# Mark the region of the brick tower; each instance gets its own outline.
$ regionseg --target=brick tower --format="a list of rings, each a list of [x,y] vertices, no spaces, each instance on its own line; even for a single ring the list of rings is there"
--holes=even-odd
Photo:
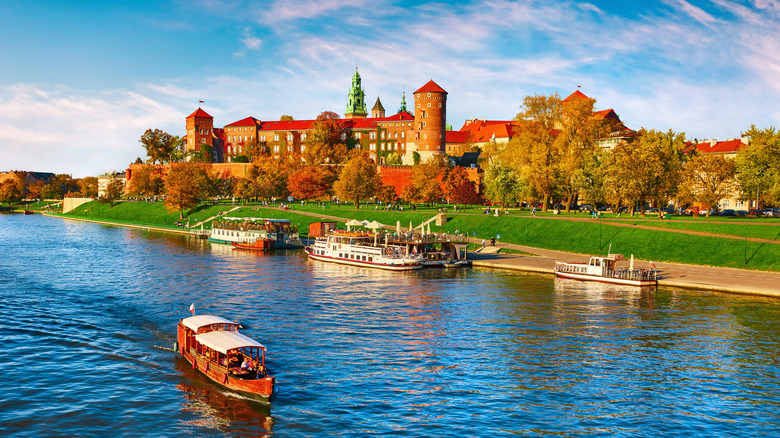
[[[186,150],[200,152],[202,145],[207,145],[213,149],[213,117],[199,107],[196,111],[186,117]]]
[[[414,92],[415,107],[414,114],[415,118],[411,138],[422,161],[438,155],[444,154],[446,150],[446,106],[447,92],[432,80]]]

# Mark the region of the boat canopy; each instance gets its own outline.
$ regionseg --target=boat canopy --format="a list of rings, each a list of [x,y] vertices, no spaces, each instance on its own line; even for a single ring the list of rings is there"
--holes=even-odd
[[[230,350],[246,347],[258,347],[265,350],[264,346],[256,341],[238,332],[224,331],[212,331],[207,333],[199,334],[195,336],[197,342],[219,352],[226,354]]]
[[[223,318],[218,316],[208,315],[197,315],[182,320],[182,324],[187,327],[196,332],[202,327],[214,324],[232,324],[237,325],[238,323]]]

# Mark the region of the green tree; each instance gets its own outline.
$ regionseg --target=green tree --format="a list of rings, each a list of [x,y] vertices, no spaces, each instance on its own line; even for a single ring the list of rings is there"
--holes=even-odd
[[[487,199],[494,203],[498,203],[504,208],[509,205],[514,204],[528,195],[529,189],[527,182],[522,179],[518,171],[512,167],[504,166],[497,162],[493,162],[487,168],[485,174],[485,195]]]
[[[687,162],[685,172],[684,189],[697,201],[701,202],[709,207],[706,214],[708,218],[712,208],[716,207],[721,200],[733,192],[736,186],[735,176],[736,165],[734,160],[726,158],[721,155],[707,154],[697,154]]]
[[[743,199],[747,198],[756,197],[761,201],[776,206],[780,205],[780,134],[772,127],[760,130],[753,125],[744,135],[750,138],[750,144],[739,151],[736,158],[736,172]]]
[[[630,201],[630,205],[640,207],[642,215],[645,215],[644,204],[649,201],[658,206],[663,206],[676,195],[683,178],[683,166],[686,158],[683,153],[685,146],[685,134],[670,131],[665,133],[653,130],[647,131],[643,129],[639,131],[632,141],[616,145],[609,155],[607,185],[612,188],[611,197]]]
[[[123,180],[113,178],[108,184],[104,195],[100,199],[101,202],[109,203],[112,208],[115,204],[115,201],[119,199],[124,193],[125,185]]]
[[[387,155],[385,159],[385,163],[388,165],[399,165],[402,163],[402,159],[400,155],[396,152],[392,152]]]
[[[165,132],[158,129],[147,129],[139,140],[143,145],[152,164],[156,162],[162,163],[171,162],[176,154],[176,150],[182,143],[182,139],[177,136],[173,136]]]
[[[353,201],[357,210],[361,201],[373,198],[377,190],[381,185],[381,180],[377,170],[376,166],[370,158],[368,152],[358,151],[345,164],[338,179],[334,185],[335,194],[341,199]]]

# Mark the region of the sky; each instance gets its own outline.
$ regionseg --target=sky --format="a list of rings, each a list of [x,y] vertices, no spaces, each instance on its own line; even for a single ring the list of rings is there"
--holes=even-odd
[[[325,110],[344,115],[352,76],[358,67],[369,110],[378,96],[389,115],[396,113],[405,90],[409,109],[413,107],[413,92],[432,79],[448,92],[447,121],[457,131],[467,119],[510,120],[519,113],[524,96],[557,93],[564,98],[578,89],[596,100],[596,110],[613,108],[628,127],[684,132],[687,139],[737,138],[753,124],[760,128],[780,127],[780,0],[596,0],[585,2],[556,0],[420,1],[364,0],[172,0],[96,1],[1,0],[0,23],[0,171],[21,170],[70,174],[76,178],[123,170],[145,152],[139,140],[145,130],[156,128],[180,136],[185,134],[185,117],[201,106],[220,127],[250,116],[263,120],[278,120],[282,115],[311,120]]]

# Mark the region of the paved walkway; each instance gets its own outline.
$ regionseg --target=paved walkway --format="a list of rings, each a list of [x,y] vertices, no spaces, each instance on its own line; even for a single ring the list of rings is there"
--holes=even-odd
[[[712,267],[677,263],[655,262],[660,286],[675,287],[749,294],[755,294],[780,297],[780,272],[772,272]],[[553,274],[553,269],[556,261],[587,262],[590,255],[577,254],[518,245],[501,243],[499,247],[512,249],[534,255],[500,254],[492,252],[471,252],[470,255],[473,259],[473,266]],[[342,218],[297,210],[294,213],[344,222]],[[648,261],[635,260],[635,267],[652,268]],[[699,233],[682,230],[662,229],[665,231],[680,232],[687,234]],[[587,218],[565,218],[562,220],[594,220]],[[531,217],[527,219],[561,219],[549,217]],[[388,230],[396,227],[387,225]],[[634,226],[628,223],[624,226]]]

